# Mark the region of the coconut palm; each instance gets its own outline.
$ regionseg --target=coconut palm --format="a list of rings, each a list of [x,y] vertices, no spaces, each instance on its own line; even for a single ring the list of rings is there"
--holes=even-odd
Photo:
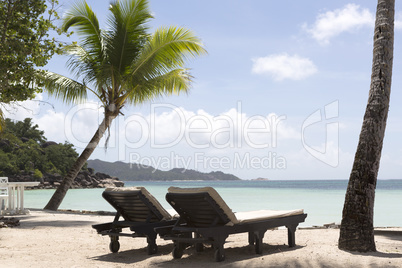
[[[65,47],[65,51],[70,57],[68,64],[70,69],[74,74],[75,80],[52,72],[46,72],[38,74],[38,78],[50,94],[68,103],[85,100],[91,92],[102,104],[104,111],[104,118],[97,131],[63,180],[44,209],[57,210],[74,179],[94,150],[114,119],[118,116],[125,105],[136,105],[166,95],[188,91],[192,81],[192,77],[184,66],[185,62],[190,58],[206,53],[199,39],[189,30],[178,27],[161,27],[150,35],[146,24],[152,17],[149,9],[147,0],[128,0],[111,2],[107,30],[100,29],[97,17],[85,1],[75,4],[67,13],[63,20],[62,28],[66,31],[72,27],[81,38],[79,44],[73,44]]]
[[[373,222],[374,199],[380,160],[389,106],[391,86],[393,58],[394,24],[395,0],[378,0],[374,36],[374,44],[371,83],[368,102],[359,139],[358,147],[355,156],[353,167],[351,172],[345,200],[340,232],[339,245],[340,249],[364,252],[376,250],[374,237]]]

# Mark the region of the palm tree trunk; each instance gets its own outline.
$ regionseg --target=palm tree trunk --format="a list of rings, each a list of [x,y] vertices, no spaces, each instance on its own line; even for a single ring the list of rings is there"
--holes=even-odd
[[[365,252],[370,251],[376,251],[374,238],[373,217],[375,191],[387,118],[389,106],[392,74],[394,30],[394,16],[395,0],[378,0],[375,27],[372,71],[371,82],[369,97],[353,165],[345,198],[338,248],[346,250]]]
[[[116,115],[111,115],[107,112],[105,112],[105,117],[103,121],[99,126],[98,129],[87,146],[86,147],[73,165],[51,198],[48,203],[44,208],[50,210],[57,210],[62,202],[68,190],[71,186],[74,180],[81,169],[95,149],[98,144],[106,131],[110,126],[114,118],[116,118]]]

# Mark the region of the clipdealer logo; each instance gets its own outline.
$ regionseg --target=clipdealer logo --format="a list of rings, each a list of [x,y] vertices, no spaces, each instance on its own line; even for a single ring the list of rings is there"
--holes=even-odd
[[[281,128],[281,124],[288,119],[285,115],[270,114],[265,116],[259,115],[247,116],[242,110],[242,105],[239,100],[236,108],[217,116],[212,116],[203,111],[195,113],[187,111],[174,105],[165,103],[151,104],[149,115],[135,114],[123,117],[117,117],[111,131],[115,136],[109,140],[108,148],[118,149],[118,160],[125,161],[145,167],[151,166],[157,169],[171,169],[177,167],[188,169],[220,170],[231,169],[286,169],[288,164],[285,156],[278,153],[278,136],[288,136],[287,129]],[[334,101],[315,111],[302,122],[299,135],[296,130],[292,139],[297,139],[297,134],[305,151],[318,160],[332,167],[336,167],[339,163],[339,124],[337,120],[339,116],[339,101]],[[98,124],[103,118],[103,112],[101,106],[95,103],[89,103],[83,106],[76,106],[67,113],[65,120],[66,137],[68,141],[78,147],[85,148],[87,141],[82,136],[74,135],[74,118],[81,118],[89,112],[98,117]],[[310,144],[312,130],[315,135],[323,135],[324,141],[320,146]],[[138,152],[140,148],[152,149],[156,154],[151,156]],[[159,151],[163,154],[158,156]],[[315,133],[317,127],[319,131]]]

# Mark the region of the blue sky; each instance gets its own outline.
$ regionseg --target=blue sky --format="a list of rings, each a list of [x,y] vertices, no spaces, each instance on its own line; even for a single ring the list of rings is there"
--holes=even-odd
[[[370,82],[375,11],[377,1],[278,1],[256,0],[251,1],[223,0],[218,1],[150,0],[150,6],[155,18],[150,23],[151,31],[161,26],[174,25],[192,29],[202,40],[209,54],[187,63],[195,80],[189,95],[166,97],[137,107],[127,106],[111,128],[110,144],[106,152],[103,141],[90,158],[108,161],[138,162],[166,170],[176,167],[183,167],[207,172],[219,170],[236,175],[243,179],[265,178],[274,179],[348,179],[353,161],[369,91]],[[54,107],[32,101],[23,103],[29,110],[11,110],[9,117],[16,119],[32,117],[49,139],[59,142],[70,141],[81,151],[95,131],[103,115],[95,98],[90,97],[87,104],[67,105],[42,93],[36,99],[51,103]],[[397,3],[396,9],[394,63],[391,102],[379,176],[380,179],[401,179],[402,163],[402,142],[400,138],[402,130],[401,86],[400,75],[402,62],[400,44],[402,29],[402,13]],[[106,22],[109,0],[87,1],[97,14],[103,28]],[[57,56],[46,66],[50,70],[67,75],[66,58]],[[66,10],[73,1],[60,1]]]

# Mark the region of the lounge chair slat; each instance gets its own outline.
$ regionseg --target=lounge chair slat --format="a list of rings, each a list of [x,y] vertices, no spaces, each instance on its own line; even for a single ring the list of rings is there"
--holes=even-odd
[[[148,254],[153,254],[157,252],[156,238],[157,234],[154,229],[160,227],[172,226],[177,220],[173,219],[170,215],[159,203],[153,196],[148,193],[145,188],[139,187],[138,188],[108,189],[101,193],[105,200],[111,204],[116,209],[117,213],[115,221],[108,223],[93,225],[99,234],[110,236],[111,241],[109,247],[112,252],[117,252],[120,248],[118,238],[120,236],[137,237],[147,237],[148,247]],[[123,233],[122,230],[128,227],[133,233]],[[124,220],[120,220],[120,215]]]

